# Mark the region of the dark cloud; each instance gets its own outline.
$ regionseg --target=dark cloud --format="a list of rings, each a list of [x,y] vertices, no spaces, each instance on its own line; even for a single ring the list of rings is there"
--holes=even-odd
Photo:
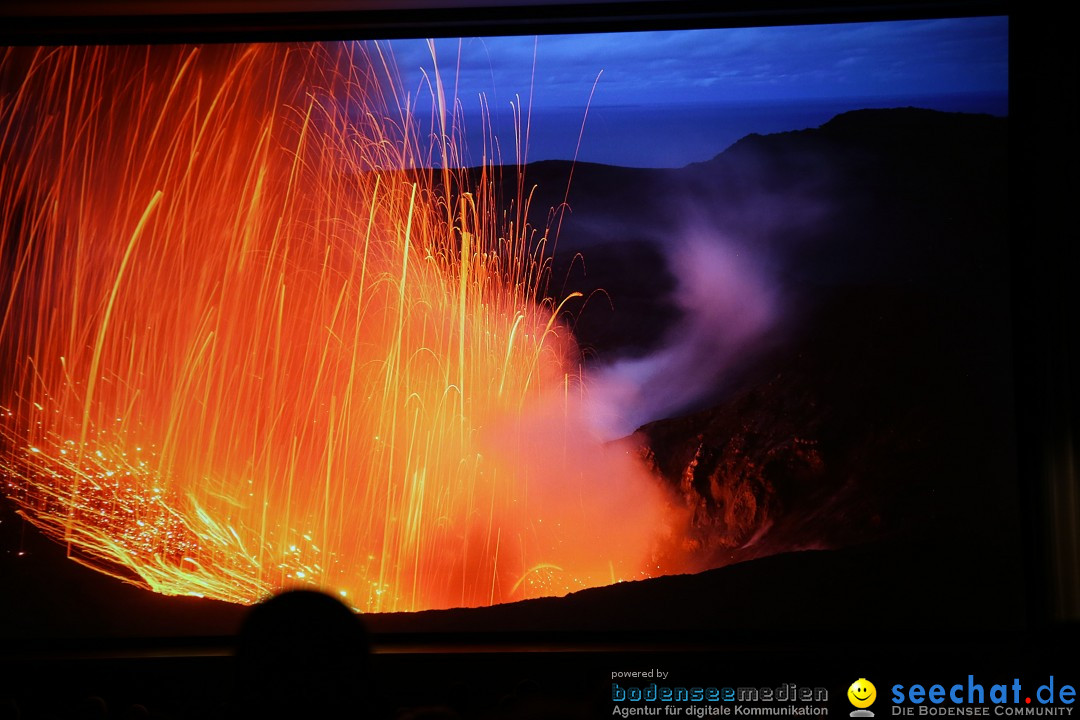
[[[1008,24],[1006,18],[973,18],[880,23],[557,36],[480,38],[436,41],[436,54],[448,86],[456,76],[460,96],[466,103],[483,92],[495,106],[533,93],[534,103],[552,106],[583,106],[599,73],[603,73],[593,102],[600,105],[717,102],[967,92],[1005,92],[1008,76]],[[407,88],[419,86],[420,69],[432,70],[431,53],[426,41],[396,41],[391,44]]]

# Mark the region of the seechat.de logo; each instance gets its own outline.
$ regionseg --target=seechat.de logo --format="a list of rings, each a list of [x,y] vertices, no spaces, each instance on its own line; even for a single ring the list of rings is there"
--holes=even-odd
[[[891,686],[892,715],[917,716],[1072,716],[1076,695],[1075,686],[1063,682],[1052,675],[1032,691],[1032,683],[1022,683],[1020,678],[1012,678],[1011,682],[985,685],[969,674],[965,682],[902,685],[898,684]]]

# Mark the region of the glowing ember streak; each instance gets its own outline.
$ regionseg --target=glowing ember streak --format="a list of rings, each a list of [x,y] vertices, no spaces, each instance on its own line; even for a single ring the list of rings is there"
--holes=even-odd
[[[314,584],[338,592],[361,610],[384,611],[488,604],[657,574],[655,551],[664,500],[632,455],[592,441],[579,420],[580,368],[577,347],[557,317],[556,302],[543,297],[546,235],[527,226],[527,197],[517,197],[512,218],[497,206],[491,165],[473,187],[466,172],[410,170],[431,165],[407,112],[381,110],[395,93],[387,60],[356,47],[250,47],[7,50],[0,69],[10,90],[0,98],[0,233],[3,378],[0,469],[6,494],[26,517],[87,565],[162,593],[199,595],[247,604],[289,584]],[[435,100],[434,145],[444,169],[458,161],[453,117]]]

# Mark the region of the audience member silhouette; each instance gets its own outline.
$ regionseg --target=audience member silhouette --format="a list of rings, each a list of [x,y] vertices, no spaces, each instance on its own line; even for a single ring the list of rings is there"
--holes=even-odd
[[[296,590],[283,593],[253,608],[241,627],[236,655],[239,686],[235,710],[242,718],[361,718],[366,716],[368,635],[358,615],[332,596],[309,590]]]

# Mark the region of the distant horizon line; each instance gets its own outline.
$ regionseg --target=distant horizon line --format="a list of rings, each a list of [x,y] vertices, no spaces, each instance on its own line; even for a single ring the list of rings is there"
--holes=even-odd
[[[805,122],[806,118],[789,117],[779,123],[784,126],[750,129],[755,125],[736,124],[744,128],[736,131],[732,128],[717,129],[712,150],[704,145],[692,144],[698,151],[691,154],[684,150],[667,158],[675,161],[666,163],[633,162],[641,156],[615,157],[609,153],[605,155],[603,147],[591,146],[587,137],[577,157],[573,157],[571,148],[564,154],[555,154],[542,136],[552,129],[533,122],[533,136],[530,141],[529,156],[522,165],[526,166],[542,163],[583,163],[630,169],[663,170],[678,170],[694,164],[712,160],[746,137],[755,136],[768,136],[819,128],[839,116],[864,110],[899,110],[909,108],[951,114],[984,115],[1002,119],[1009,118],[1007,102],[1001,113],[972,109],[944,109],[915,104],[918,98],[900,96],[896,105],[876,106],[866,98],[840,110],[831,110],[812,122]],[[520,164],[511,155],[504,158],[489,158],[486,163],[482,161],[457,163],[451,165],[451,169],[459,170],[479,168],[485,164],[506,167]],[[662,107],[626,108],[630,113],[651,112]],[[717,105],[707,103],[693,107],[700,111],[717,110]],[[817,103],[794,103],[793,107],[805,109],[817,107]],[[437,163],[430,166],[415,165],[413,169],[440,169]],[[843,101],[837,100],[820,104],[824,109]],[[752,108],[760,105],[743,106]]]
[[[642,103],[610,103],[594,102],[589,105],[543,105],[531,109],[535,111],[569,111],[584,112],[587,106],[590,111],[602,108],[610,110],[625,109],[629,110],[673,108],[779,106],[794,104],[832,104],[842,102],[858,102],[881,103],[894,101],[900,103],[894,107],[911,107],[910,102],[917,99],[940,99],[951,98],[1008,100],[1011,94],[1007,91],[975,91],[885,95],[844,95],[813,97],[767,98],[747,100],[704,100],[696,102],[681,101]],[[491,111],[491,105],[485,105],[465,112]],[[942,111],[946,112],[968,112],[966,111]]]

